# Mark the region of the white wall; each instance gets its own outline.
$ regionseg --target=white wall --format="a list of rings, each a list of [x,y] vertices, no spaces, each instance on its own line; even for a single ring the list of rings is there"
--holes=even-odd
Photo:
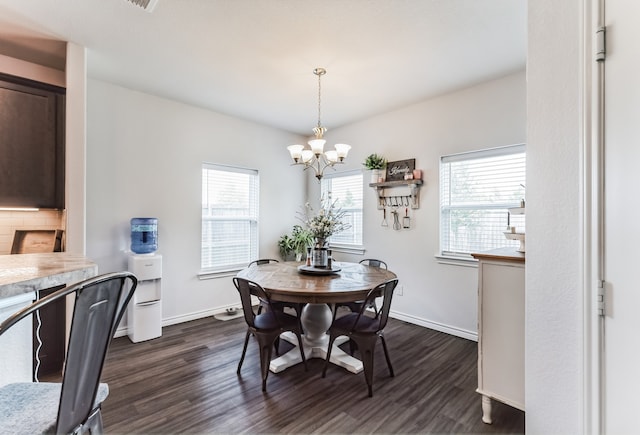
[[[126,253],[129,248],[130,218],[139,216],[159,218],[159,253],[163,255],[163,317],[168,324],[199,317],[240,302],[229,276],[217,279],[199,280],[197,276],[200,264],[201,163],[208,162],[242,166],[259,170],[261,184],[260,197],[260,257],[278,257],[277,239],[295,223],[296,210],[304,203],[305,179],[299,168],[290,167],[286,146],[300,141],[299,137],[235,118],[91,79],[88,83],[87,168],[87,256],[97,262],[102,273],[126,268]]]
[[[527,75],[527,138],[527,231],[525,375],[526,431],[531,434],[576,433],[583,432],[583,329],[582,323],[583,295],[582,185],[582,162],[581,38],[582,2],[578,0],[561,2],[550,0],[535,0],[528,3],[529,34]]]
[[[374,189],[368,187],[369,173],[365,173],[364,210],[364,242],[366,249],[365,257],[382,258],[399,277],[399,285],[403,287],[403,296],[395,296],[392,307],[393,315],[411,322],[472,339],[477,338],[477,268],[439,263],[435,257],[439,250],[439,158],[443,155],[525,142],[526,110],[526,93],[525,72],[521,71],[508,76],[413,105],[342,128],[331,130],[327,133],[328,143],[343,142],[353,146],[345,170],[359,168],[368,154],[375,152],[384,155],[389,161],[416,158],[416,166],[424,171],[424,184],[421,190],[420,209],[410,212],[412,229],[396,231],[391,227],[381,227],[382,211],[377,209],[377,197]],[[358,261],[364,257],[335,254],[338,259]],[[317,183],[311,181],[311,195],[317,195]],[[387,220],[392,224],[392,218],[388,213]]]
[[[258,168],[261,175],[261,256],[277,256],[276,239],[297,223],[296,216],[304,202],[306,177],[300,167],[290,167],[286,146],[301,140],[295,136],[223,115],[94,80],[88,81],[87,210],[87,255],[98,263],[101,273],[124,268],[129,241],[129,218],[137,216],[159,217],[159,251],[164,257],[164,319],[169,323],[196,317],[238,303],[229,277],[200,281],[196,276],[199,266],[200,220],[200,163],[204,161]],[[366,155],[377,151],[391,160],[416,158],[417,166],[424,169],[425,184],[421,193],[421,208],[412,214],[412,230],[399,232],[379,226],[383,215],[376,208],[376,196],[373,189],[365,187],[365,256],[383,258],[400,277],[404,295],[393,300],[395,315],[406,320],[473,339],[477,328],[477,268],[437,263],[435,258],[438,248],[438,166],[440,155],[525,142],[525,73],[519,73],[417,104],[330,132],[326,139],[335,138],[353,145],[348,164],[339,170],[359,169]],[[318,195],[317,182],[311,177],[310,195]],[[337,254],[339,259],[357,261],[363,257]]]

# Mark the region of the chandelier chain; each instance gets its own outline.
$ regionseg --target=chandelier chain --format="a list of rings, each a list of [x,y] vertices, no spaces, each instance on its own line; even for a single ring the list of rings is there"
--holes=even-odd
[[[321,74],[318,74],[318,125],[317,123],[318,128],[321,128]]]

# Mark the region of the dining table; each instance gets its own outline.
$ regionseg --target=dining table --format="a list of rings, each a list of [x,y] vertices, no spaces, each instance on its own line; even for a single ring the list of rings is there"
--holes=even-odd
[[[261,286],[273,301],[296,303],[304,304],[301,315],[301,321],[303,328],[303,351],[306,359],[317,358],[326,359],[329,339],[327,332],[332,322],[333,317],[332,310],[333,304],[341,302],[352,302],[364,300],[370,290],[387,281],[396,278],[396,274],[388,269],[357,263],[334,261],[330,268],[315,268],[299,262],[276,262],[248,267],[238,272],[237,277],[255,282]],[[295,334],[287,332],[280,337],[295,347],[270,362],[270,371],[276,373],[302,362],[297,340]],[[331,354],[330,362],[344,368],[353,373],[360,373],[363,369],[363,363],[338,347],[349,339],[343,336],[335,340]]]

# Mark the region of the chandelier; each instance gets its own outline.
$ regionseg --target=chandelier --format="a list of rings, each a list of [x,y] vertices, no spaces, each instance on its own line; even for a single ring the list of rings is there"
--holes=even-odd
[[[315,171],[315,176],[319,181],[322,179],[324,171],[327,167],[332,167],[336,164],[343,164],[351,146],[346,144],[335,144],[335,150],[323,151],[326,141],[323,136],[327,129],[321,125],[321,77],[326,74],[325,68],[314,68],[313,73],[318,76],[318,121],[317,126],[313,128],[315,138],[308,141],[309,148],[299,144],[288,146],[287,148],[295,165],[304,165],[304,170],[311,168]]]

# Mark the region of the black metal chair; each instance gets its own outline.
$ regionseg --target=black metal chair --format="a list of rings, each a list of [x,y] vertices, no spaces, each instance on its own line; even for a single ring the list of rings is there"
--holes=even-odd
[[[335,320],[337,313],[339,307],[346,307],[353,313],[357,313],[359,312],[364,301],[356,301],[350,302],[336,303],[333,310],[333,320]],[[363,259],[358,263],[368,265],[368,266],[381,268],[388,269],[386,262],[376,259]],[[369,303],[369,305],[365,308],[372,308],[377,314],[378,310],[377,305],[375,299]]]
[[[398,283],[398,279],[392,279],[372,289],[368,294],[358,313],[350,313],[334,320],[329,330],[328,350],[322,374],[325,378],[333,344],[336,338],[344,335],[357,344],[364,367],[364,373],[368,388],[368,396],[372,397],[372,391],[375,345],[378,337],[381,339],[391,378],[394,374],[383,333],[383,331],[387,323],[393,292]],[[367,315],[366,305],[378,296],[383,298],[382,307],[374,317]]]
[[[137,278],[129,272],[105,274],[59,290],[35,302],[6,319],[0,326],[0,335],[4,334],[14,324],[42,308],[69,295],[74,294],[75,301],[62,383],[13,383],[0,388],[0,433],[88,433],[102,433],[101,403],[108,396],[108,385],[99,382],[109,344],[137,285]]]
[[[270,309],[271,299],[259,284],[242,278],[234,277],[233,281],[240,295],[245,320],[248,326],[246,334],[242,353],[237,370],[239,376],[246,353],[249,337],[254,334],[258,342],[260,350],[260,360],[262,379],[262,391],[266,391],[266,385],[271,357],[271,346],[275,344],[281,333],[290,331],[296,334],[301,355],[306,371],[307,366],[302,343],[302,331],[299,318],[278,310]],[[253,295],[264,301],[268,309],[263,313],[259,314],[254,311],[251,301]]]
[[[294,310],[300,322],[301,311],[302,313],[303,304],[298,303],[280,302],[271,301],[269,308],[275,310],[280,311],[284,311],[285,308],[290,308]],[[251,261],[247,267],[250,267],[256,265],[261,265],[273,263],[279,263],[278,259],[258,259],[258,260]],[[260,303],[257,314],[261,314],[262,310],[267,307],[266,303],[262,299],[258,298]],[[277,339],[275,345],[276,350],[276,354],[279,355],[278,348],[279,341]]]
[[[254,265],[260,265],[272,263],[277,263],[280,261],[276,259],[257,259],[259,260],[255,260],[249,263],[247,267],[250,267]]]

